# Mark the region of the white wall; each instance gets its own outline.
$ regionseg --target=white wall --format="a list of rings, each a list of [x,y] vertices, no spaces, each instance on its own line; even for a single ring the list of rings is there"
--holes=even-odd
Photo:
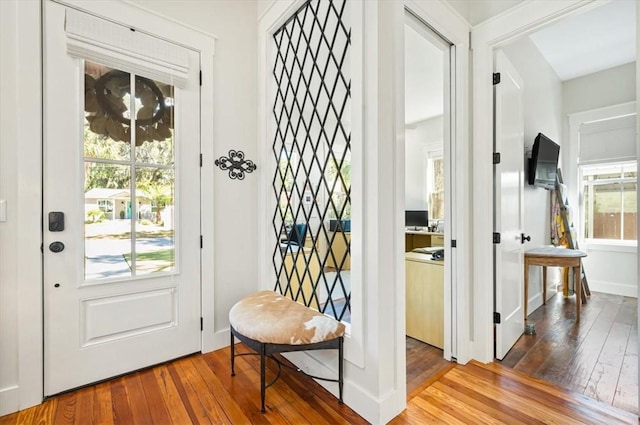
[[[564,116],[630,102],[636,100],[636,63],[634,62],[563,82],[563,112]],[[610,245],[599,243],[581,244],[579,248],[586,249],[588,256],[584,261],[585,272],[592,291],[636,297],[638,293],[637,248],[618,244]],[[570,203],[574,206],[574,221],[579,220],[578,200],[579,186],[576,161],[577,155],[577,145],[571,147],[571,155],[563,157],[563,168],[568,170],[565,180],[568,186]],[[563,124],[563,129],[567,139],[569,134],[568,117]]]
[[[257,170],[241,181],[229,179],[226,172],[217,169],[214,175],[214,206],[203,206],[203,220],[214,220],[214,258],[205,261],[213,261],[215,269],[215,292],[213,300],[202,300],[203,303],[215,303],[215,325],[217,346],[228,345],[228,312],[232,305],[242,297],[258,289],[257,261],[258,239],[258,220],[257,216],[258,184],[262,164],[258,163],[257,128],[257,90],[258,82],[257,17],[258,9],[255,1],[220,1],[204,2],[196,0],[132,0],[131,2],[159,14],[217,37],[214,61],[214,114],[211,118],[214,126],[214,139],[202,141],[213,145],[214,158],[205,159],[206,166],[213,166],[213,159],[228,155],[230,149],[244,151],[245,157],[257,163]]]
[[[525,155],[529,158],[535,137],[541,132],[562,146],[561,132],[562,126],[562,86],[561,82],[551,67],[528,37],[524,37],[504,48],[505,53],[514,65],[523,80],[524,88],[524,104],[525,114],[524,125]],[[525,249],[530,249],[550,244],[550,191],[525,184],[524,191],[524,233],[531,236],[531,241],[526,243]],[[529,311],[532,312],[542,304],[542,284],[541,267],[531,267],[529,278]],[[547,284],[553,289],[558,281],[558,272],[553,273],[549,268]],[[523,158],[525,162],[525,181],[528,174],[528,162]],[[554,291],[548,291],[547,297],[553,296]]]
[[[13,100],[17,99],[16,75],[17,47],[13,42],[16,38],[15,4],[8,2],[0,2],[0,34],[2,59],[0,63],[0,91],[5,99],[0,105],[0,115],[2,119],[0,146],[0,198],[8,202],[8,217],[6,222],[0,222],[0,342],[0,402],[0,416],[6,413],[1,406],[9,403],[4,399],[18,383],[18,314],[16,301],[18,297],[18,263],[15,252],[12,248],[18,237],[16,202],[18,198],[16,180],[17,182],[17,129],[8,118],[15,115]]]
[[[0,223],[0,415],[39,403],[42,396],[42,354],[41,263],[40,259],[41,227],[41,186],[40,135],[41,131],[40,110],[40,59],[39,2],[2,1],[0,5],[0,90],[3,100],[0,106],[0,199],[7,200],[7,220]],[[17,25],[22,21],[32,25]]]
[[[428,158],[443,154],[443,117],[439,116],[410,125],[405,127],[405,207],[409,210],[413,209],[418,210],[423,209],[427,209],[428,205],[427,190],[427,172]]]
[[[564,115],[603,107],[627,102],[635,100],[635,89],[636,85],[635,81],[636,63],[632,62],[624,65],[619,66],[563,82],[563,102],[562,106]]]

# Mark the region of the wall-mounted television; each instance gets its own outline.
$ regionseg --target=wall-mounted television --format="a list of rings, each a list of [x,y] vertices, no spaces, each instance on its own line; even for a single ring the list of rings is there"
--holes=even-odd
[[[546,189],[554,189],[556,181],[560,146],[540,132],[535,139],[533,146],[531,159],[529,161],[528,183],[533,186],[542,187]]]
[[[418,228],[421,227],[428,227],[429,223],[428,210],[405,210],[405,226],[408,227]]]

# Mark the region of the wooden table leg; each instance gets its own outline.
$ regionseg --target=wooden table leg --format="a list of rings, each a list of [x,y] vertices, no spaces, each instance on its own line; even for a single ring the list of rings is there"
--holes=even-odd
[[[542,269],[543,277],[542,275],[543,289],[543,305],[546,305],[546,301],[547,295],[546,297],[547,291],[547,267],[545,266],[544,265]]]
[[[524,317],[525,321],[527,320],[528,312],[528,286],[529,264],[527,260],[525,258],[524,265]]]
[[[581,260],[579,259],[576,267],[574,267],[574,278],[575,288],[576,302],[577,320],[581,319],[580,318],[582,299],[582,293],[581,270]]]

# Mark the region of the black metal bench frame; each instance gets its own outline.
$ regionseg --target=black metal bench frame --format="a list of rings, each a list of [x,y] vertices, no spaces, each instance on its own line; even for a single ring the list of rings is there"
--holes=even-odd
[[[312,378],[332,382],[337,382],[339,389],[339,403],[343,405],[343,387],[344,381],[343,377],[344,337],[342,336],[331,340],[308,344],[298,344],[294,345],[266,343],[249,338],[241,334],[231,326],[230,328],[231,350],[231,376],[235,376],[234,362],[236,356],[249,355],[260,355],[261,393],[261,413],[265,413],[265,397],[266,389],[275,383],[280,376],[282,363],[272,355],[279,353],[328,349],[338,349],[338,379],[331,379],[310,375],[298,368],[295,369],[301,373]],[[278,363],[278,371],[275,377],[269,384],[265,384],[265,364],[267,355]],[[254,353],[235,353],[235,337],[256,352]]]

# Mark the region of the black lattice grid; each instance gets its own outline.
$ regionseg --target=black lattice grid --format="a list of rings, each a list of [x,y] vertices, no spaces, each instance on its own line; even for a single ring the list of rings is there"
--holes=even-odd
[[[273,74],[277,87],[273,111],[276,123],[273,152],[278,165],[272,183],[277,204],[272,220],[277,242],[273,254],[273,264],[276,275],[275,289],[287,296],[342,320],[350,315],[350,291],[344,286],[347,274],[343,269],[350,254],[350,243],[344,231],[328,231],[326,223],[329,218],[341,220],[350,206],[350,181],[343,170],[350,159],[350,130],[344,125],[350,114],[350,80],[347,75],[350,29],[345,26],[346,1],[315,1],[306,2],[274,35],[277,51]],[[280,239],[288,234],[287,224],[307,224],[312,246],[308,249],[299,249],[288,240],[281,244]],[[336,238],[341,238],[347,249],[338,259],[331,248]],[[329,260],[335,270],[335,275],[327,278]],[[343,200],[337,203],[335,194],[342,194]],[[302,202],[305,195],[311,198],[311,202]],[[321,253],[321,240],[327,244]],[[340,295],[345,299],[333,299]],[[312,229],[315,220],[317,225]]]

